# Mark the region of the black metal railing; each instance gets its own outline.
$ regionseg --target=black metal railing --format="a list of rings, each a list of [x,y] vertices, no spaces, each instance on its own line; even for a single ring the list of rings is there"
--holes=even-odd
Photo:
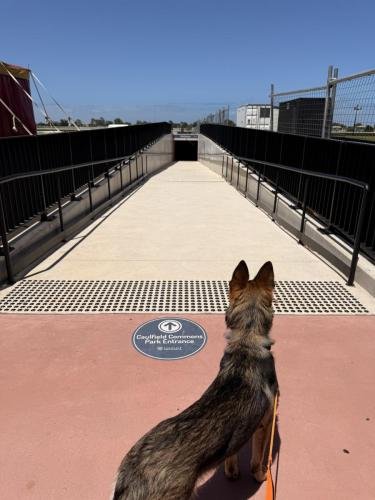
[[[354,143],[355,142],[322,139],[274,132],[219,125],[205,124],[201,126],[201,132],[232,154],[239,158],[246,158],[257,172],[263,176],[263,163],[289,167],[286,169],[267,167],[267,179],[299,207],[303,205],[305,171],[315,172],[322,175],[310,177],[307,210],[325,224],[327,232],[335,233],[343,237],[350,245],[354,246],[358,235],[359,208],[362,204],[362,191],[354,184],[338,181],[338,177],[357,181],[368,186],[368,190],[363,208],[363,220],[359,238],[361,251],[373,260],[375,256],[375,145]],[[336,182],[328,177],[337,175]],[[294,175],[291,175],[291,168],[295,168]]]
[[[257,175],[257,181],[256,204],[259,203],[260,188],[262,180],[268,179],[267,173],[267,169],[277,169],[276,182],[274,185],[274,198],[272,215],[276,216],[278,197],[280,193],[279,184],[280,171],[300,175],[302,175],[302,192],[303,190],[301,220],[299,232],[300,238],[299,242],[303,243],[303,236],[305,228],[306,213],[312,191],[308,188],[312,179],[319,179],[333,182],[335,186],[342,184],[351,186],[358,189],[361,194],[359,206],[357,208],[357,220],[351,261],[347,283],[351,287],[354,283],[355,274],[357,265],[360,246],[360,236],[362,231],[364,219],[366,202],[369,190],[369,186],[365,183],[344,177],[306,170],[301,173],[301,169],[266,162],[256,161],[241,156],[238,160],[238,170],[237,185],[238,185],[240,162],[243,163],[246,169],[246,185],[245,190],[247,190],[248,178],[250,168],[253,172],[253,166],[258,164]]]
[[[74,199],[75,191],[87,182],[87,176],[92,182],[98,176],[103,174],[120,158],[127,157],[162,135],[171,131],[168,123],[156,123],[137,126],[124,127],[28,137],[19,137],[0,139],[0,179],[9,178],[17,174],[38,171],[55,170],[59,168],[81,164],[86,164],[87,168],[71,169],[66,168],[60,175],[60,193],[62,197],[70,195]],[[21,225],[39,214],[43,220],[49,207],[55,203],[58,197],[57,188],[53,175],[34,176],[14,178],[12,182],[2,183],[1,193],[6,227],[8,232],[14,231]]]
[[[170,125],[166,123],[158,123],[138,126],[96,130],[44,136],[4,139],[0,139],[0,235],[1,239],[0,256],[4,257],[7,271],[8,281],[13,283],[14,277],[10,251],[9,239],[16,236],[18,231],[22,230],[28,221],[35,221],[37,217],[41,222],[49,220],[52,212],[58,211],[61,233],[65,228],[62,202],[68,200],[75,201],[78,192],[84,190],[88,192],[90,213],[99,207],[93,206],[92,191],[99,179],[107,178],[108,200],[112,198],[111,185],[111,176],[114,170],[119,171],[121,191],[125,186],[123,182],[123,168],[129,168],[129,178],[128,185],[133,183],[143,176],[147,167],[141,157],[138,163],[138,153],[163,135],[170,132]],[[133,175],[130,166],[134,158]]]

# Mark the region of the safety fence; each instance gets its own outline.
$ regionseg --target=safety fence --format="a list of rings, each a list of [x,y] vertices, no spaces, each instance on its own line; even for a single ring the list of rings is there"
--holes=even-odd
[[[229,106],[225,106],[225,107],[218,108],[217,110],[208,114],[203,118],[198,121],[199,125],[203,123],[229,125],[229,119],[230,110]]]
[[[265,131],[208,124],[202,124],[201,132],[232,154],[239,158],[246,158],[246,161],[261,178],[270,182],[281,193],[286,195],[296,207],[302,207],[304,200],[307,212],[324,223],[326,232],[334,233],[342,237],[353,246],[357,242],[362,252],[373,260],[375,256],[375,146],[355,142],[331,140]],[[305,194],[306,184],[304,170],[323,174],[319,176],[310,176],[308,183],[308,192]],[[328,179],[327,176],[339,176],[355,182],[338,182],[333,178]],[[366,184],[368,188],[365,192],[357,187],[358,183]],[[276,165],[290,167],[294,172],[289,169],[278,169]],[[359,217],[362,209],[363,218],[359,229]]]
[[[277,124],[271,124],[271,129],[284,133],[289,133],[327,138],[331,137],[369,142],[375,142],[375,69],[370,70],[339,78],[338,69],[329,66],[326,84],[319,86],[283,92],[275,92],[274,85],[271,85],[270,99],[273,119],[277,120]]]

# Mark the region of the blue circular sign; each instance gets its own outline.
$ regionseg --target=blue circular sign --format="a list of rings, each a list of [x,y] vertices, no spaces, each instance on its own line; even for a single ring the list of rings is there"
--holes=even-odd
[[[207,337],[205,330],[198,324],[190,320],[179,318],[161,318],[142,324],[133,334],[133,346],[140,352],[145,355],[156,359],[167,360],[173,360],[185,358],[193,355],[202,349],[206,343]]]

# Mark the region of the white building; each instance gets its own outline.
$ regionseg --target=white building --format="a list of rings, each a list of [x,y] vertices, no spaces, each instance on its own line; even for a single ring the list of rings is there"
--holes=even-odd
[[[246,104],[237,108],[237,121],[236,125],[240,127],[257,129],[266,130],[270,130],[271,126],[271,106],[268,104]],[[273,130],[276,131],[277,129],[278,117],[278,108],[274,108],[273,113]]]

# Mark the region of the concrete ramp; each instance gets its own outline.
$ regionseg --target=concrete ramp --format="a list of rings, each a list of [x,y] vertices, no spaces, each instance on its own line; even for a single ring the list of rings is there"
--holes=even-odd
[[[262,264],[269,259],[273,262],[278,288],[278,312],[297,312],[296,296],[304,305],[299,312],[364,313],[372,310],[373,302],[368,294],[359,288],[346,288],[343,278],[313,253],[302,246],[260,210],[224,181],[221,177],[199,162],[177,162],[154,176],[125,199],[66,244],[30,272],[27,280],[17,285],[14,290],[20,290],[21,296],[38,297],[40,308],[27,308],[27,302],[17,309],[16,304],[18,295],[8,295],[8,304],[0,303],[0,310],[11,312],[56,312],[56,307],[49,307],[44,295],[55,297],[55,303],[60,301],[59,296],[70,295],[79,298],[86,292],[85,305],[91,299],[98,299],[94,289],[86,287],[92,282],[131,282],[132,292],[147,299],[145,284],[161,284],[186,288],[196,281],[195,294],[206,295],[213,305],[216,288],[222,302],[220,307],[193,308],[188,307],[169,309],[156,304],[149,312],[222,312],[226,306],[226,283],[240,259],[247,261],[251,276],[255,274]],[[136,308],[133,300],[130,307],[100,308],[109,312],[145,312],[149,310]],[[86,310],[71,303],[65,312]],[[323,306],[313,308],[314,303]],[[200,285],[204,280],[208,286]],[[98,309],[87,309],[92,312]]]
[[[276,276],[275,317],[272,335],[281,395],[273,472],[279,500],[373,500],[375,489],[373,466],[375,460],[374,421],[375,410],[373,394],[375,343],[374,300],[358,287],[346,287],[344,278],[295,240],[221,178],[199,162],[178,162],[149,179],[103,216],[31,271],[26,279],[0,293],[0,376],[2,383],[0,425],[1,495],[7,499],[99,500],[108,498],[115,473],[122,457],[142,435],[161,420],[174,415],[196,401],[216,375],[225,345],[224,313],[227,302],[227,282],[240,259],[247,261],[252,277],[266,260],[272,260]],[[199,324],[207,334],[207,341],[193,356],[167,359],[148,358],[133,346],[134,336],[140,326],[152,320],[169,328],[186,319]],[[201,479],[196,491],[198,500],[243,500],[264,498],[264,487],[255,482],[249,472],[249,446],[240,450],[241,477],[235,484],[226,480],[221,467]]]

